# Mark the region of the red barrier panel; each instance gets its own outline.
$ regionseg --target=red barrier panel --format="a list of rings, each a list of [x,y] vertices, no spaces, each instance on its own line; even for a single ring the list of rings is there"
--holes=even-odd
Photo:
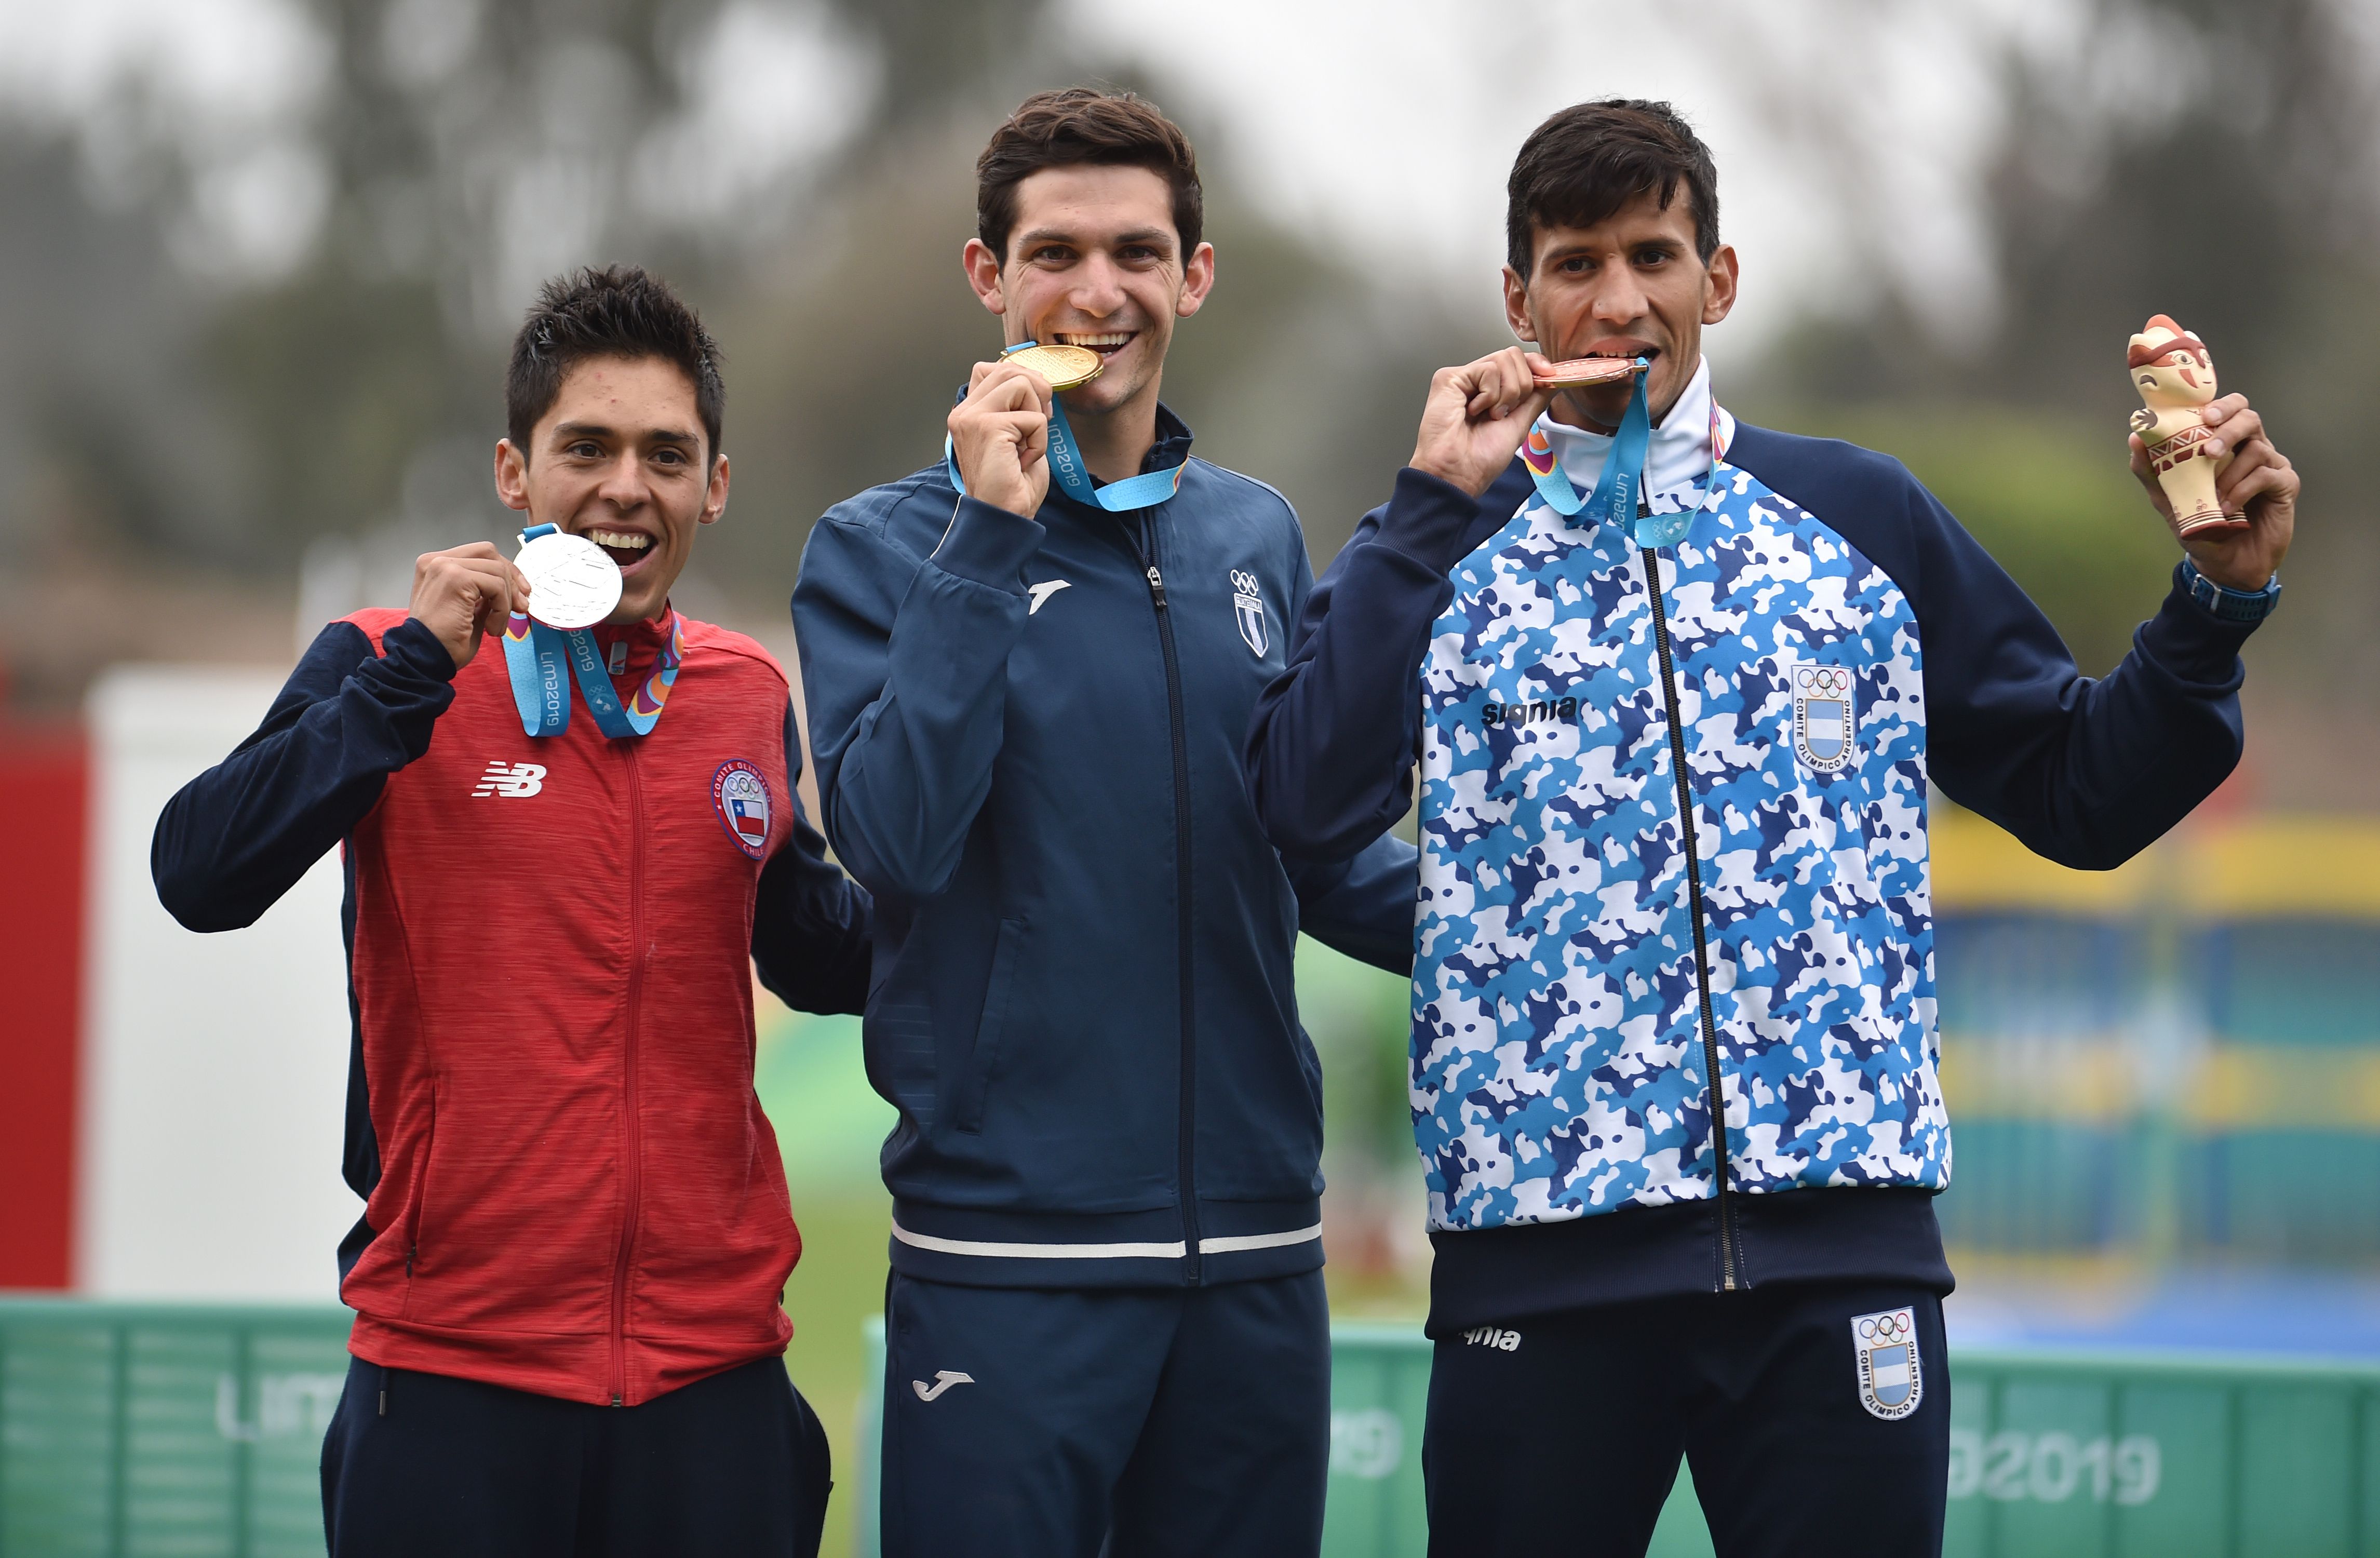
[[[0,721],[0,948],[6,948],[5,1000],[0,1000],[0,1288],[65,1288],[71,1283],[89,768],[87,744],[79,728],[29,726]]]

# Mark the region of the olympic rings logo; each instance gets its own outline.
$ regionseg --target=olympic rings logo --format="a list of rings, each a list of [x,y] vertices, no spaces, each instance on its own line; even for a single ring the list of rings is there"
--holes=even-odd
[[[1231,579],[1234,589],[1239,593],[1254,596],[1260,594],[1257,578],[1252,573],[1235,569],[1231,572]]]
[[[1837,695],[1848,690],[1852,682],[1852,675],[1848,670],[1832,667],[1804,667],[1799,669],[1797,679],[1802,689],[1828,695]]]
[[[1905,1312],[1872,1317],[1860,1321],[1858,1329],[1862,1340],[1889,1344],[1901,1337],[1914,1335],[1912,1316]]]

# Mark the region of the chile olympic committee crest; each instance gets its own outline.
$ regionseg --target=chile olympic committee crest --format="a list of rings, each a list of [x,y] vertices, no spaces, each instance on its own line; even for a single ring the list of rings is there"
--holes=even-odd
[[[772,817],[771,799],[767,780],[756,765],[744,760],[732,760],[719,767],[712,783],[712,804],[730,840],[748,858],[759,861],[766,856]]]

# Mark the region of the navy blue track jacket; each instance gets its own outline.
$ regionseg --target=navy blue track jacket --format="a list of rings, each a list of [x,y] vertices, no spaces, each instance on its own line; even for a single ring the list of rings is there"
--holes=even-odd
[[[1189,456],[1190,432],[1163,409],[1148,469],[1188,463],[1174,498],[1151,509],[1111,515],[1052,493],[1031,520],[959,495],[938,465],[837,505],[812,531],[793,601],[826,831],[845,868],[875,895],[876,962],[864,1030],[870,1081],[900,1112],[881,1162],[895,1200],[892,1262],[909,1276],[988,1285],[1156,1285],[1282,1276],[1319,1266],[1319,1064],[1297,1020],[1293,960],[1298,931],[1398,973],[1410,968],[1415,852],[1386,839],[1330,865],[1287,870],[1259,828],[1240,772],[1240,748],[1257,696],[1282,666],[1283,637],[1312,582],[1302,535],[1288,502],[1266,485]]]
[[[1417,758],[1423,784],[1412,1087],[1434,1239],[1433,1334],[1588,1304],[1798,1280],[1899,1280],[1950,1287],[1929,1198],[1949,1183],[1949,1127],[1939,1092],[1925,819],[1930,784],[2067,866],[2112,868],[2168,831],[2221,782],[2240,756],[2242,626],[2217,621],[2178,585],[2107,678],[2082,678],[2046,618],[1899,462],[1852,446],[1737,425],[1709,483],[1680,490],[1694,517],[1675,546],[1641,549],[1615,527],[1565,519],[1536,498],[1519,460],[1482,501],[1408,469],[1311,594],[1284,676],[1266,692],[1248,739],[1249,784],[1271,838],[1293,858],[1345,858],[1405,810]]]

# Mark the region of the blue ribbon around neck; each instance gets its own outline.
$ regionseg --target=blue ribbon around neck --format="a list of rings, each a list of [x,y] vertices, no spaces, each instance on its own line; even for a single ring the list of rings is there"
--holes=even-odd
[[[682,622],[673,608],[655,668],[626,707],[619,700],[590,629],[559,630],[516,611],[510,615],[503,639],[510,685],[526,734],[533,737],[558,736],[567,729],[570,714],[570,671],[575,666],[579,688],[603,736],[613,739],[648,735],[657,723],[683,659]],[[540,524],[519,533],[523,542],[558,529],[552,524]]]
[[[1166,469],[1141,473],[1120,481],[1096,487],[1072,433],[1062,401],[1053,396],[1047,455],[1053,478],[1066,496],[1085,505],[1117,512],[1150,507],[1172,500],[1186,469],[1186,461]],[[965,495],[966,490],[955,461],[953,440],[945,434],[945,472],[954,490]],[[1028,339],[1003,349],[1002,357],[1038,345]]]
[[[1694,509],[1658,515],[1637,513],[1651,427],[1646,388],[1649,373],[1646,360],[1639,358],[1633,390],[1592,493],[1582,498],[1555,456],[1543,469],[1528,461],[1533,481],[1546,504],[1566,517],[1585,511],[1590,523],[1609,523],[1630,534],[1640,548],[1671,545],[1683,536],[1693,521]]]

